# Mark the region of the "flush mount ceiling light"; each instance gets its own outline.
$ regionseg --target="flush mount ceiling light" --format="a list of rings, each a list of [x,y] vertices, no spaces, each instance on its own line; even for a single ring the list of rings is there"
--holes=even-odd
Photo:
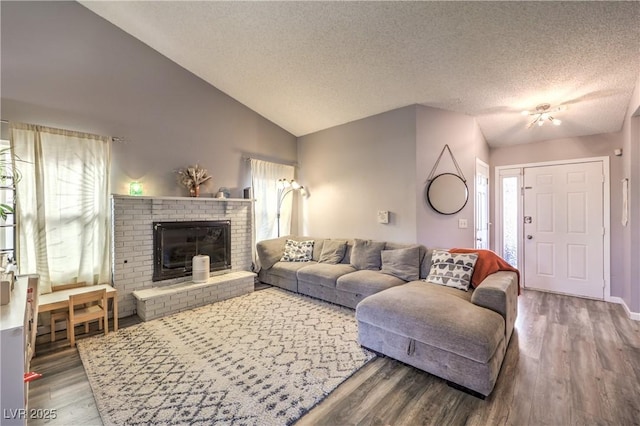
[[[535,111],[523,111],[521,115],[532,116],[533,120],[528,124],[527,128],[530,128],[535,125],[542,126],[544,125],[545,121],[549,121],[555,125],[560,125],[562,121],[553,117],[551,114],[566,109],[565,107],[556,107],[552,109],[551,108],[550,104],[541,104],[537,106]]]

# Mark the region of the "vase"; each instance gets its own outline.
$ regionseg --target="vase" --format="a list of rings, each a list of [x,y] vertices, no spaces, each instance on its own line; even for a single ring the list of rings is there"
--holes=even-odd
[[[200,188],[198,184],[190,189],[190,193],[191,197],[199,197],[200,195]]]

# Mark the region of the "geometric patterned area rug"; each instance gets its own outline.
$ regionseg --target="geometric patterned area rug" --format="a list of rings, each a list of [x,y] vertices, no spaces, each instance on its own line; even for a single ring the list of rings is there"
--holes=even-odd
[[[357,325],[352,310],[275,288],[270,288],[122,329],[117,332],[81,340],[76,343],[104,425],[195,424],[287,425],[293,423],[376,355],[357,344]]]

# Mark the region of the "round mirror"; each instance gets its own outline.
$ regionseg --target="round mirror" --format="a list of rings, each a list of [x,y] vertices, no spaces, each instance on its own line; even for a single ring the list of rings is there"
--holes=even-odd
[[[447,215],[455,214],[463,209],[467,202],[468,198],[468,189],[466,183],[460,176],[450,173],[445,173],[439,175],[432,179],[427,188],[425,196],[428,203],[436,212]]]

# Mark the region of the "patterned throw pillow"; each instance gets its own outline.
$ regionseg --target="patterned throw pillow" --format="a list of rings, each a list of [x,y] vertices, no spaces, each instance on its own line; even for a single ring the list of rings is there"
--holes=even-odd
[[[313,250],[314,244],[314,240],[302,241],[296,241],[287,239],[285,246],[285,250],[283,255],[280,261],[285,262],[308,262],[312,260]]]
[[[454,254],[444,250],[434,250],[432,257],[430,272],[425,281],[437,284],[451,287],[467,291],[470,285],[474,267],[478,257],[478,254]]]

